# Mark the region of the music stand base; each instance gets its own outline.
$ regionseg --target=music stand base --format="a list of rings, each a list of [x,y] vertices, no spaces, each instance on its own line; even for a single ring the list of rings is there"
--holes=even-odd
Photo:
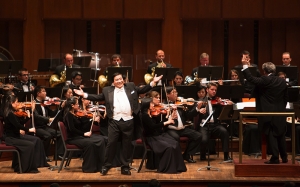
[[[53,165],[55,166],[49,166],[48,169],[52,171],[56,170],[54,169],[59,169],[59,166]]]
[[[220,162],[220,164],[225,163],[233,163],[233,160],[228,160]]]
[[[210,170],[216,171],[220,171],[220,169],[215,167],[209,166],[204,166],[206,167],[198,168],[197,171],[198,172],[205,169]]]

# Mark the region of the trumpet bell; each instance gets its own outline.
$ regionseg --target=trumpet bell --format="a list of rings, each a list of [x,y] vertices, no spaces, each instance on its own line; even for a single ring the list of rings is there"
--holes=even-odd
[[[54,87],[58,85],[58,84],[65,83],[66,81],[66,77],[65,72],[64,70],[61,74],[61,76],[59,79],[58,75],[55,74],[51,75],[50,79],[49,80],[50,87]]]
[[[195,83],[191,76],[186,76],[184,82],[185,85],[193,85]]]

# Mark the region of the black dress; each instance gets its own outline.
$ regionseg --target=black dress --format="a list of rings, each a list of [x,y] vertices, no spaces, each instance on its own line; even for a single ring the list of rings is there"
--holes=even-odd
[[[159,163],[157,171],[163,173],[175,173],[188,171],[184,163],[180,148],[179,143],[170,136],[162,131],[163,125],[164,127],[163,122],[157,123],[155,123],[155,120],[151,118],[148,114],[144,113],[143,115],[142,113],[142,120],[144,128],[144,133],[146,137],[146,140],[148,144],[159,159]]]
[[[23,173],[38,173],[38,167],[46,167],[50,165],[46,161],[46,157],[42,141],[37,137],[25,134],[26,135],[20,135],[20,130],[24,130],[27,134],[29,131],[29,129],[25,127],[20,123],[18,118],[12,113],[9,113],[5,119],[5,123],[4,127],[6,136],[5,141],[6,145],[15,146],[18,150],[20,154],[21,164]],[[15,172],[19,172],[18,160],[14,157],[12,166]]]
[[[105,148],[105,140],[103,136],[97,134],[93,134],[89,137],[84,137],[84,133],[81,129],[82,125],[81,121],[79,119],[69,112],[67,115],[66,121],[64,121],[65,127],[66,125],[68,135],[68,139],[67,142],[71,144],[73,144],[83,149],[83,155],[82,153],[83,158],[82,171],[88,173],[96,172],[101,171],[104,162]]]

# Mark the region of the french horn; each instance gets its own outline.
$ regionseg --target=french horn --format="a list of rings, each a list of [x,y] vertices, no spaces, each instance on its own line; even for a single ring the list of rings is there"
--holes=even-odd
[[[65,70],[60,73],[61,75],[59,79],[59,76],[55,74],[51,75],[50,79],[49,80],[50,87],[52,87],[52,88],[62,83],[65,83],[66,81],[66,67],[65,65]]]
[[[107,74],[108,76],[108,72],[106,69],[105,74],[107,75],[100,75],[98,78],[98,82],[100,87],[103,88],[108,85]],[[117,65],[114,67],[120,67],[119,63],[117,61]]]
[[[149,84],[153,79],[155,75],[155,68],[160,68],[165,67],[165,63],[163,61],[159,63],[158,63],[156,67],[152,67],[151,70],[152,71],[151,74],[147,73],[144,75],[144,79],[146,84]]]

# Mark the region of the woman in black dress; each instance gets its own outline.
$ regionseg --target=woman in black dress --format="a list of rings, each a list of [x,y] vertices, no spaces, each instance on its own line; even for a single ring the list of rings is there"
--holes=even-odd
[[[187,169],[184,163],[180,147],[177,141],[167,134],[163,132],[163,126],[171,124],[175,122],[170,118],[166,118],[165,120],[158,123],[151,117],[150,113],[154,108],[154,104],[151,98],[147,98],[142,100],[142,108],[141,106],[142,114],[142,121],[144,128],[144,134],[146,138],[147,143],[152,149],[154,153],[158,156],[159,160],[157,171],[163,173],[172,173],[185,172]]]
[[[78,109],[79,111],[79,106],[77,97],[72,97],[67,99],[65,104],[64,111],[64,123],[67,129],[68,137],[67,142],[75,145],[84,150],[82,156],[83,158],[82,171],[87,173],[91,173],[101,171],[104,162],[105,148],[105,142],[104,137],[100,135],[94,134],[93,135],[91,131],[83,132],[82,128],[83,124],[82,123],[75,114]]]
[[[35,128],[28,128],[24,126],[20,119],[16,116],[14,112],[20,108],[20,104],[16,96],[10,94],[6,100],[4,110],[4,123],[5,121],[4,130],[6,136],[5,141],[6,145],[15,146],[18,150],[20,154],[21,164],[23,173],[38,173],[38,167],[47,167],[50,165],[46,161],[46,157],[42,141],[37,137],[30,135],[25,134],[28,132],[35,133]],[[12,166],[15,172],[19,172],[19,165],[18,161],[14,157]],[[32,110],[34,110],[34,103],[33,106]]]

